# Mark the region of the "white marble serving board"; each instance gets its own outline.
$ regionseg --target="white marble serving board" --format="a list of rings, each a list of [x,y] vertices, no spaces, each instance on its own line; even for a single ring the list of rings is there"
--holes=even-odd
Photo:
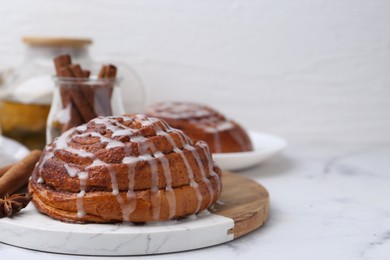
[[[140,255],[164,253],[189,250],[223,243],[234,239],[234,234],[227,232],[234,227],[234,219],[212,214],[206,210],[195,216],[191,216],[183,220],[136,225],[130,223],[110,224],[72,224],[60,222],[39,213],[31,203],[27,208],[13,217],[0,219],[0,241],[9,244],[25,248],[58,253],[85,255]]]

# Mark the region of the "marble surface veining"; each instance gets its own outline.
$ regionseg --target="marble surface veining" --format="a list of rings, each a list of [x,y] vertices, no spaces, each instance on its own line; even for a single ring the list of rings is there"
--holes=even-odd
[[[327,146],[301,145],[297,146],[291,145],[283,153],[256,167],[242,171],[238,174],[252,178],[261,183],[268,189],[271,199],[270,217],[265,226],[239,239],[220,245],[191,251],[142,257],[139,258],[172,259],[311,259],[390,259],[390,146],[351,146],[331,145]],[[59,259],[112,259],[108,257],[72,256],[46,253],[18,248],[0,243],[0,255],[6,259],[25,257],[30,260]],[[131,257],[115,257],[126,259]]]

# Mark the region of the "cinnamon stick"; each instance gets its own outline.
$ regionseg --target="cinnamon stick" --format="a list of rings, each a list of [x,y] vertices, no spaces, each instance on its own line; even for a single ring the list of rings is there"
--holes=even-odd
[[[14,164],[10,164],[10,165],[5,166],[1,168],[0,169],[0,177],[4,175],[13,165],[14,167]]]
[[[72,98],[81,115],[85,122],[87,122],[96,117],[97,117],[98,113],[96,113],[95,105],[94,99],[95,93],[94,95],[94,90],[93,86],[81,83],[73,86],[72,85],[71,92]],[[70,71],[70,74],[75,78],[83,78],[83,71],[79,64],[74,64],[67,67]]]
[[[58,75],[61,77],[70,78],[74,78],[75,76],[72,71],[70,67],[70,65],[63,67],[58,70],[59,71]]]
[[[70,121],[61,126],[63,132],[72,127],[85,123],[98,116],[105,116],[112,115],[111,99],[114,87],[113,83],[109,82],[101,84],[101,83],[94,85],[89,82],[86,85],[82,79],[76,83],[61,83],[60,90],[63,108],[69,108],[70,114]],[[91,72],[87,70],[83,70],[79,64],[72,64],[71,57],[68,55],[62,55],[55,58],[54,61],[57,76],[68,78],[88,78]],[[115,79],[117,72],[117,68],[111,64],[103,65],[98,75],[98,79]]]
[[[69,98],[67,102],[66,100],[63,104],[67,103],[66,104],[70,107],[70,118],[68,122],[62,125],[61,130],[62,133],[68,130],[73,127],[78,126],[84,123],[84,122],[80,113],[76,108],[76,106],[74,102]],[[60,94],[65,96],[66,94]],[[65,92],[63,91],[61,91],[61,93]]]
[[[111,105],[110,101],[112,97],[114,86],[112,83],[106,83],[108,84],[99,87],[97,91],[96,99],[97,99],[99,103],[103,104],[107,104],[105,105],[103,110],[102,115],[111,115],[113,114]],[[115,79],[117,72],[117,67],[111,64],[106,64],[108,65],[102,65],[102,66],[99,72],[98,77],[100,79]]]
[[[83,77],[85,78],[89,78],[91,72],[88,70],[83,70],[82,73],[83,73]]]
[[[72,90],[77,91],[81,90],[83,96],[85,100],[83,103],[87,103],[88,104],[88,108],[87,108],[86,104],[81,104],[83,105],[83,109],[87,109],[91,111],[87,111],[90,112],[89,116],[92,116],[88,121],[93,118],[99,115],[99,105],[95,100],[95,87],[89,84],[84,84],[81,82],[79,86],[74,86]],[[75,78],[84,78],[85,73],[79,64],[72,64],[74,65],[69,65],[68,67]],[[77,100],[74,101],[77,103]],[[79,104],[78,107],[80,107]]]
[[[98,76],[99,79],[107,78],[115,78],[117,73],[117,67],[111,64],[106,64],[108,65],[103,65],[100,70]]]
[[[42,153],[42,151],[38,150],[32,150],[26,157],[20,161],[14,164],[0,179],[0,197],[4,197],[7,194],[11,195],[22,187],[27,184],[32,172]]]
[[[72,64],[68,66],[68,67],[72,73],[74,75],[72,76],[78,78],[82,78],[84,77],[83,72],[83,70],[82,70],[80,65],[78,64]]]
[[[62,104],[63,108],[69,108],[70,117],[69,122],[68,122],[63,125],[62,126],[61,131],[64,132],[69,129],[75,126],[77,126],[83,123],[83,120],[82,116],[77,108],[75,103],[74,100],[72,92],[72,86],[68,84],[61,84],[59,87]],[[75,77],[72,71],[69,67],[69,64],[64,67],[60,68],[57,69],[57,66],[59,66],[59,64],[65,64],[65,62],[63,63],[59,62],[55,63],[56,69],[57,71],[57,75],[61,77],[71,78]]]
[[[106,68],[106,73],[105,77],[108,78],[115,78],[117,73],[117,69],[116,66],[112,65],[113,64],[108,64]]]
[[[85,101],[85,97],[81,91],[80,86],[66,85],[60,87],[62,88],[61,95],[63,96],[62,100],[63,102],[63,106],[66,107],[68,103],[66,102],[72,102],[75,106],[70,108],[72,109],[70,110],[77,109],[82,118],[82,122],[87,122],[97,116],[93,108]],[[61,77],[73,78],[82,77],[82,71],[81,67],[77,64],[73,65],[69,65],[60,69],[59,72]],[[71,115],[76,114],[71,111]],[[75,124],[71,127],[76,126]]]
[[[68,123],[62,124],[61,131],[64,132],[72,127],[77,126],[83,123],[83,119],[81,114],[79,110],[76,105],[77,102],[74,99],[73,89],[70,85],[66,84],[62,84],[59,88],[60,88],[60,94],[63,108],[69,108],[70,118]],[[54,63],[57,76],[62,77],[71,78],[75,77],[74,71],[78,73],[77,68],[71,67],[71,59],[70,55],[61,55],[54,58]]]
[[[57,76],[61,76],[61,69],[65,67],[66,67],[71,64],[71,59],[70,55],[61,55],[54,58],[54,60],[55,68]]]
[[[102,79],[105,78],[106,69],[106,65],[102,65],[102,66],[98,74],[98,79]]]

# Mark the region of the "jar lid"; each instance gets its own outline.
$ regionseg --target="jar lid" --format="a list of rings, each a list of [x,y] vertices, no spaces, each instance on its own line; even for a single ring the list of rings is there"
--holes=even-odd
[[[23,38],[22,36],[22,41],[27,44],[35,46],[63,46],[78,47],[82,47],[86,45],[92,44],[92,39],[88,38],[78,38],[56,37],[50,37],[30,36],[24,36]]]

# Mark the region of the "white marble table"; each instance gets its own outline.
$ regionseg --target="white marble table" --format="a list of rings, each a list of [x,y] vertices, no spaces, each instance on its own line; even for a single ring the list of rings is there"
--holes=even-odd
[[[239,173],[259,181],[269,190],[271,198],[271,208],[269,220],[264,227],[242,238],[220,245],[192,251],[152,256],[157,259],[319,259],[390,259],[390,146],[373,146],[367,147],[334,145],[330,146],[314,145],[292,145],[281,154],[257,167]],[[0,251],[1,259],[27,259],[31,260],[58,259],[113,259],[109,257],[72,256],[40,252],[18,248],[0,243]],[[131,257],[116,257],[115,259],[125,259]]]

